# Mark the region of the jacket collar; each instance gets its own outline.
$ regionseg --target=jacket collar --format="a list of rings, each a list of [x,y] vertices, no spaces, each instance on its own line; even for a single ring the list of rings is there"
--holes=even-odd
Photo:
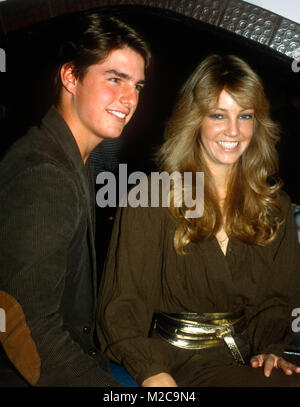
[[[42,129],[46,129],[48,133],[56,143],[60,146],[61,150],[63,150],[69,161],[71,161],[73,166],[76,170],[81,172],[85,172],[85,166],[82,158],[80,152],[79,148],[75,139],[70,129],[65,121],[54,105],[53,104],[47,113],[42,120],[41,127]]]
[[[80,180],[82,191],[88,202],[88,207],[92,229],[94,233],[94,209],[95,201],[92,181],[91,178],[91,171],[88,164],[84,164],[78,145],[69,127],[54,105],[49,110],[42,120],[41,125],[41,129],[47,132],[47,133],[63,152],[66,160],[69,164],[76,174],[76,178]]]
[[[89,202],[89,208],[93,205],[94,199],[91,189],[90,180],[90,169],[88,164],[84,164],[78,145],[69,127],[54,105],[49,110],[42,120],[41,129],[47,131],[47,133],[63,152],[66,160],[72,168],[77,174],[81,182],[80,183],[82,187],[83,193]]]
[[[42,120],[41,125],[41,130],[46,130],[49,135],[64,153],[67,162],[70,163],[74,171],[78,176],[82,189],[82,191],[86,198],[88,209],[88,224],[90,243],[92,254],[94,290],[94,294],[96,297],[96,291],[97,287],[96,282],[96,254],[94,245],[95,233],[95,198],[93,188],[93,181],[90,168],[88,164],[85,165],[81,156],[79,148],[75,139],[69,127],[54,105],[49,110]]]

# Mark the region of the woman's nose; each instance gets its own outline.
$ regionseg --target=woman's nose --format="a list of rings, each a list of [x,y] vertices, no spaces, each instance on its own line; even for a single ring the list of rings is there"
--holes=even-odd
[[[234,137],[238,136],[239,132],[239,128],[238,123],[236,119],[235,119],[232,118],[228,120],[226,128],[226,134],[227,136]]]

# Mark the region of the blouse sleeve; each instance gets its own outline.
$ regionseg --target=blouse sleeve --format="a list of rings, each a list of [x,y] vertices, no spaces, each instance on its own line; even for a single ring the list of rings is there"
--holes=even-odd
[[[163,372],[168,372],[170,354],[164,351],[164,343],[160,340],[148,337],[151,326],[153,315],[159,305],[161,294],[161,275],[164,227],[163,225],[164,209],[158,208],[127,207],[118,210],[115,221],[105,267],[100,286],[97,326],[98,335],[102,348],[110,359],[118,363],[122,363],[138,383],[151,376]]]
[[[300,306],[300,247],[298,240],[296,226],[290,199],[286,197],[284,200],[284,211],[286,215],[280,231],[277,242],[272,246],[271,255],[271,271],[265,281],[266,283],[264,299],[258,304],[257,304],[250,320],[249,333],[252,345],[252,354],[271,353],[280,356],[295,335],[292,330],[292,310]],[[256,288],[260,290],[261,286]]]

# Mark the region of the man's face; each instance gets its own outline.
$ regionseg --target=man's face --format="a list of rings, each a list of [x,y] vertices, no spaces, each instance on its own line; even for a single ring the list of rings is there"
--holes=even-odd
[[[76,79],[76,84],[74,88],[72,102],[72,131],[92,146],[97,144],[106,138],[115,138],[119,137],[123,129],[135,112],[138,103],[139,93],[144,84],[144,60],[142,56],[130,48],[124,48],[111,51],[107,58],[103,61],[97,64],[91,65],[88,69],[82,81]]]

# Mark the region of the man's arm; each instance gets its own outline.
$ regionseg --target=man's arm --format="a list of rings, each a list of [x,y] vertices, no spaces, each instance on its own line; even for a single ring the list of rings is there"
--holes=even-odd
[[[26,170],[1,190],[0,198],[1,204],[0,227],[0,262],[1,266],[0,283],[3,304],[6,308],[7,320],[7,331],[0,336],[3,347],[11,361],[30,384],[39,386],[115,386],[119,385],[110,375],[99,367],[97,361],[87,355],[76,341],[72,339],[64,323],[60,310],[62,296],[64,291],[67,268],[67,254],[69,245],[76,232],[80,216],[79,196],[75,184],[66,172],[48,163]]]

